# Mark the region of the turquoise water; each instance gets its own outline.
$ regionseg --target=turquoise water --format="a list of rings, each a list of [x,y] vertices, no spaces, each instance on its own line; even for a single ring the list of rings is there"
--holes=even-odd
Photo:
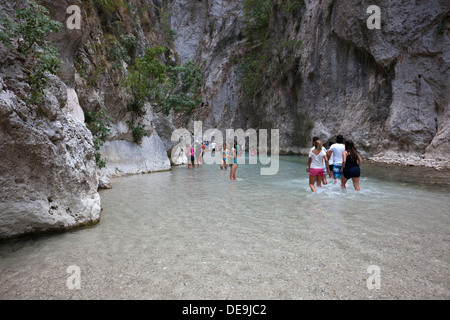
[[[383,166],[366,163],[362,166],[361,192],[354,191],[350,181],[345,192],[338,185],[330,184],[314,195],[309,189],[305,157],[282,156],[278,173],[272,176],[260,176],[261,165],[240,165],[237,171],[238,181],[229,182],[229,171],[221,171],[217,164],[189,170],[185,166],[174,167],[172,171],[113,179],[113,189],[101,191],[102,219],[96,226],[58,234],[7,241],[0,244],[0,299],[308,299],[450,299],[449,254],[449,172],[409,167]],[[70,290],[67,286],[67,268],[72,265],[79,266],[81,290]],[[380,268],[380,289],[368,289],[367,282],[371,275],[366,269],[373,264]]]

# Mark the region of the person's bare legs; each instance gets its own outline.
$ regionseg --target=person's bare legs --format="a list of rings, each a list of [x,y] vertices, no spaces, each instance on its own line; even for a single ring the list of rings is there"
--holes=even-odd
[[[323,188],[322,187],[321,183],[323,178],[321,177],[323,176],[316,176],[317,187],[319,188]]]
[[[326,172],[322,177],[322,181],[323,185],[327,185]]]
[[[341,187],[342,189],[346,189],[346,184],[348,180],[349,179],[346,179],[343,175],[341,178]]]
[[[355,189],[355,190],[360,191],[359,183],[359,179],[361,178],[358,177],[354,177],[356,178],[352,178],[353,185]]]
[[[309,185],[311,189],[312,192],[315,192],[315,186],[314,188],[315,178],[317,177],[309,176]]]
[[[236,175],[237,166],[236,164],[232,164],[231,168],[230,169],[230,178],[231,182],[233,180],[237,180]]]

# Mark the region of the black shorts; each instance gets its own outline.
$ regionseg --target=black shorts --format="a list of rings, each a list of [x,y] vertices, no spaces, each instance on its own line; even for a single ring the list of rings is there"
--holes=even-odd
[[[358,167],[353,167],[349,168],[344,168],[343,171],[343,176],[347,179],[355,178],[359,178],[360,176],[360,168]]]
[[[333,172],[333,164],[329,164],[329,168],[330,172]]]
[[[191,155],[191,162],[194,163],[195,162],[195,158],[194,155]]]

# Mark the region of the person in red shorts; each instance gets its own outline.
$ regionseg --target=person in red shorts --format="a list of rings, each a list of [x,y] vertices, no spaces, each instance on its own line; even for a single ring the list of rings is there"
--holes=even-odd
[[[317,183],[317,187],[321,188],[322,177],[324,174],[324,168],[329,175],[329,167],[328,158],[325,151],[322,150],[322,144],[320,140],[316,140],[314,143],[314,149],[310,151],[306,171],[309,172],[309,185],[312,192],[316,192],[315,185]],[[323,164],[325,159],[325,165]]]

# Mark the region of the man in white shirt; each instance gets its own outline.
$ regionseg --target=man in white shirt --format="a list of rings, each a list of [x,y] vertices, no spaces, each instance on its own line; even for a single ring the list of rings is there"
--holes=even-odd
[[[323,185],[327,185],[327,179],[326,181],[327,171],[325,165],[325,160],[323,160],[324,168],[324,175],[322,177],[322,183]],[[315,141],[320,140],[319,137],[313,137],[312,143],[313,147],[309,150],[312,151],[315,149],[314,145]],[[325,149],[322,145],[322,151],[327,152],[326,147]]]
[[[342,176],[342,169],[343,171],[342,164],[343,160],[342,155],[345,150],[344,139],[342,135],[338,135],[336,139],[336,143],[331,146],[327,153],[328,158],[333,160],[333,173],[335,181],[336,184],[336,180],[340,180]]]

